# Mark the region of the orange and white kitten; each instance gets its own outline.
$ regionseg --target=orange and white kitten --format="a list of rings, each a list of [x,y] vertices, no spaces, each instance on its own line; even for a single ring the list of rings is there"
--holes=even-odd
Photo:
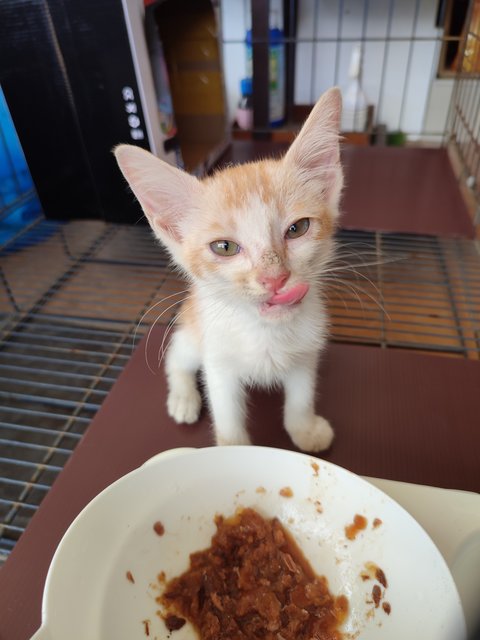
[[[308,451],[328,449],[334,433],[327,420],[313,412],[318,359],[326,340],[328,320],[322,293],[322,276],[332,259],[334,247],[333,237],[343,179],[339,156],[340,91],[334,87],[321,97],[289,150],[281,160],[267,160],[227,168],[210,177],[200,180],[167,164],[137,146],[121,145],[115,149],[115,156],[124,175],[142,207],[155,234],[187,276],[190,284],[190,295],[184,306],[166,356],[166,373],[168,381],[167,413],[178,423],[193,423],[198,419],[201,408],[201,397],[196,385],[196,372],[201,369],[205,379],[217,444],[229,445],[250,443],[246,427],[246,389],[252,385],[271,386],[283,385],[285,393],[284,426],[296,447]]]

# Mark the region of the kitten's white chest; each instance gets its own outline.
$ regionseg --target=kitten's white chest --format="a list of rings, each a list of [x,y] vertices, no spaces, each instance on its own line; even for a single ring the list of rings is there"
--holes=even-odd
[[[248,384],[271,386],[283,380],[290,369],[303,359],[315,357],[324,343],[326,331],[326,315],[320,300],[312,299],[300,310],[292,314],[291,319],[284,322],[267,322],[260,317],[256,318],[250,313],[239,310],[228,318],[214,315],[206,321],[204,334],[204,355],[206,363],[235,371],[239,378]]]

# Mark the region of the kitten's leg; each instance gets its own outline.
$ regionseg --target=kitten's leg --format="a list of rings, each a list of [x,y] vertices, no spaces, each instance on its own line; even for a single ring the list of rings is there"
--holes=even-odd
[[[290,370],[284,381],[285,396],[284,419],[284,425],[294,444],[302,450],[311,452],[320,451],[328,448],[332,441],[334,433],[329,423],[325,418],[315,415],[314,406],[316,371],[316,362],[311,362]]]
[[[177,329],[167,350],[165,366],[168,384],[167,413],[178,423],[192,423],[198,420],[200,413],[202,401],[196,382],[196,375],[201,363],[201,356],[199,346],[185,329]]]
[[[216,363],[206,360],[205,365],[205,375],[211,412],[214,420],[215,438],[217,445],[240,445],[251,444],[246,428],[246,401],[244,388],[236,373]]]

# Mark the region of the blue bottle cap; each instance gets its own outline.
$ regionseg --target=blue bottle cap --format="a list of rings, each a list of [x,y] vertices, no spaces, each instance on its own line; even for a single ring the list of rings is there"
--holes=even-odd
[[[241,92],[243,96],[247,96],[252,95],[252,78],[247,77],[249,78],[243,78],[240,83]]]

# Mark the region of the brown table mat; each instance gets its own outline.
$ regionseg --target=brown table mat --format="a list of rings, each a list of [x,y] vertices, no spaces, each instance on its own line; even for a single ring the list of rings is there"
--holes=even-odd
[[[454,237],[473,238],[475,234],[473,224],[461,194],[445,149],[402,147],[379,147],[344,145],[342,156],[345,172],[345,188],[341,207],[342,211],[341,226],[346,229],[408,233]],[[231,162],[240,163],[264,157],[282,155],[288,148],[288,144],[263,141],[234,141],[231,148],[220,164]]]
[[[480,363],[370,347],[331,344],[320,368],[321,381],[318,408],[335,425],[336,437],[332,449],[323,457],[360,474],[466,490],[480,491]],[[158,452],[173,447],[200,447],[212,444],[208,415],[204,415],[197,425],[177,426],[165,414],[165,385],[163,370],[154,376],[146,366],[143,340],[102,406],[85,435],[0,572],[0,640],[26,640],[40,624],[40,608],[45,577],[54,551],[67,527],[84,506],[105,487]],[[252,396],[250,428],[255,444],[290,448],[291,444],[281,425],[281,393],[254,392]],[[149,362],[155,362],[163,335],[163,328],[153,330],[149,346]]]
[[[362,147],[350,146],[345,148],[343,155],[346,185],[342,205],[343,212],[342,224],[343,228],[431,235],[473,238],[475,234],[473,224],[461,194],[446,149],[378,147]]]

